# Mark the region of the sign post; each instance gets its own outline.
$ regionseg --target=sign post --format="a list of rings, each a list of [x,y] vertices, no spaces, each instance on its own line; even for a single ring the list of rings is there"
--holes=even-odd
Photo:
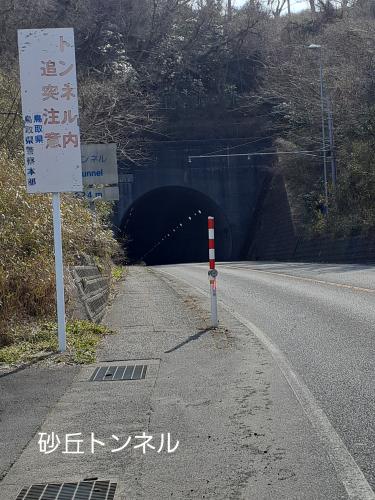
[[[63,353],[66,349],[66,336],[65,313],[64,283],[63,270],[62,240],[61,223],[60,193],[52,193],[53,213],[54,245],[55,259],[56,286],[57,308],[58,330],[59,351]]]
[[[54,239],[59,350],[63,353],[66,349],[65,312],[60,204],[60,193],[82,191],[82,176],[79,127],[78,122],[78,105],[74,37],[73,28],[57,29],[30,29],[18,30],[18,40],[23,119],[24,123],[24,140],[26,183],[28,193],[52,193],[53,209]]]
[[[208,237],[209,259],[209,269],[208,274],[210,282],[211,311],[211,317],[212,325],[215,329],[218,325],[217,302],[217,292],[216,279],[218,272],[215,267],[215,250],[214,227],[214,217],[208,216]]]

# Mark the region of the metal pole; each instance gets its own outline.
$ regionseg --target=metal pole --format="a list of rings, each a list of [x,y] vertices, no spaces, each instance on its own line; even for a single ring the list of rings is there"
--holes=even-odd
[[[210,285],[211,305],[211,318],[212,326],[217,329],[218,323],[217,302],[217,296],[216,279],[212,279],[214,280],[210,280]]]
[[[333,191],[335,192],[336,188],[337,173],[336,168],[335,143],[334,145],[334,126],[332,110],[331,104],[328,94],[326,97],[327,104],[328,120],[328,127],[329,137],[330,149],[331,167],[331,171]]]
[[[320,47],[320,88],[321,100],[321,104],[322,136],[323,154],[324,170],[324,180],[325,196],[326,210],[326,214],[328,214],[329,207],[328,202],[328,193],[327,170],[326,146],[325,128],[324,109],[324,97],[323,74],[322,50]]]
[[[216,283],[217,271],[215,268],[215,251],[214,228],[214,217],[208,216],[208,236],[209,258],[209,272],[208,272],[210,283],[211,310],[211,319],[212,325],[215,329],[218,325],[217,300],[217,288]]]
[[[59,352],[66,352],[66,336],[65,313],[64,286],[63,267],[62,244],[61,221],[60,198],[60,193],[52,193],[53,213],[54,243],[55,261],[56,283],[57,311]]]

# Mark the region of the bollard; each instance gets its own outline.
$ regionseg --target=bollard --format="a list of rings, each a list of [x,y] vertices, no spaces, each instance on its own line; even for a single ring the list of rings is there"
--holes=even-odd
[[[216,278],[218,273],[215,267],[215,252],[214,229],[214,217],[208,216],[208,237],[209,259],[209,269],[208,274],[210,282],[211,311],[211,319],[212,325],[215,329],[218,325],[217,302],[217,289]]]

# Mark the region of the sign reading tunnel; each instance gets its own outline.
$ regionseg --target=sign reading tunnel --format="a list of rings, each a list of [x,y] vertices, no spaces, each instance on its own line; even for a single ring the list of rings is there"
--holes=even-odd
[[[84,186],[114,184],[118,184],[118,172],[117,165],[116,144],[108,143],[110,144],[81,144],[82,177]]]

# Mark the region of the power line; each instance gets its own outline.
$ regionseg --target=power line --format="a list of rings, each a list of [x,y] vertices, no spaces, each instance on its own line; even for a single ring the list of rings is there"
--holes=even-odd
[[[216,154],[218,155],[188,155],[188,161],[190,164],[192,159],[212,158],[223,157],[242,157],[246,156],[249,160],[253,156],[262,156],[277,155],[275,156],[286,154],[301,154],[309,156],[318,157],[317,153],[321,153],[322,150],[318,150],[296,151],[290,151],[270,152],[248,153]]]
[[[271,139],[275,136],[267,136],[259,137],[250,141],[248,141],[244,143],[238,144],[234,146],[230,146],[227,144],[226,146],[206,154],[207,155],[213,155],[216,153],[218,153],[227,149],[231,150],[242,147],[269,139]]]

